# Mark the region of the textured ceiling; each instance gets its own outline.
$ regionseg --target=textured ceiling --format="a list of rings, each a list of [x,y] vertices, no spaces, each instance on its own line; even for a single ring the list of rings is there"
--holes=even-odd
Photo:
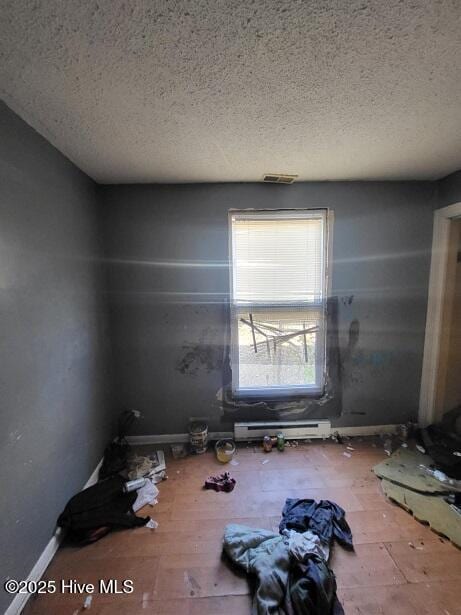
[[[438,178],[461,167],[461,2],[457,0],[181,0],[1,0],[0,85],[6,103],[96,181],[112,183],[135,182],[258,181],[265,172],[295,173],[302,180]]]

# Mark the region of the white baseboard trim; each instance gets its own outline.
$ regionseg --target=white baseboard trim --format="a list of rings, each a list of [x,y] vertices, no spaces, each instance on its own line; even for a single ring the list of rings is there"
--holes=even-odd
[[[92,486],[98,482],[99,472],[103,462],[103,458],[101,458],[93,472],[83,487],[82,490]]]
[[[345,436],[369,436],[383,434],[391,434],[396,432],[398,426],[394,424],[383,425],[342,427],[331,427],[331,433],[338,433]],[[128,436],[127,439],[130,445],[166,444],[175,443],[185,443],[189,442],[189,434],[185,433],[180,433],[176,434],[143,435],[135,436]],[[222,432],[209,432],[208,436],[209,440],[214,440],[228,438],[234,439],[234,431]]]
[[[189,442],[190,436],[188,433],[181,433],[179,434],[169,434],[149,435],[129,436],[126,438],[130,445],[135,445],[161,444],[180,443],[185,443]],[[208,440],[215,440],[235,437],[233,431],[224,431],[222,432],[208,432]]]
[[[54,534],[43,551],[27,577],[27,581],[38,582],[43,575],[58,549],[63,539],[65,534],[61,528],[57,528]],[[17,594],[5,612],[5,615],[20,615],[31,594],[25,594]],[[102,464],[103,460],[102,458],[83,487],[82,490],[94,485],[98,479],[99,470]]]
[[[343,436],[371,436],[383,434],[393,434],[397,432],[398,428],[398,424],[389,424],[385,425],[360,426],[346,427],[337,427],[331,426],[331,434],[337,433],[336,432]]]

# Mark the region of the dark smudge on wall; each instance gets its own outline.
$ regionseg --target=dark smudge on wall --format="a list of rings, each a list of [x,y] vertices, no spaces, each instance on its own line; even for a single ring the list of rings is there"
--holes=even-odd
[[[201,338],[198,343],[186,342],[181,346],[184,354],[177,365],[177,369],[181,374],[196,377],[203,371],[207,373],[214,371],[221,371],[223,367],[223,354],[222,350],[217,343],[212,341],[219,337],[216,332],[210,331],[207,327],[201,335]]]
[[[317,398],[301,397],[296,399],[271,401],[260,400],[255,402],[246,400],[236,399],[232,396],[231,378],[223,388],[218,391],[217,397],[225,416],[227,415],[234,420],[243,413],[246,417],[249,413],[256,413],[259,419],[274,420],[274,416],[284,419],[299,419],[314,416],[318,418],[332,418],[340,415],[341,407],[340,357],[338,335],[338,301],[335,297],[328,300],[327,309],[326,381],[324,394]],[[227,357],[229,358],[230,352],[227,348]]]

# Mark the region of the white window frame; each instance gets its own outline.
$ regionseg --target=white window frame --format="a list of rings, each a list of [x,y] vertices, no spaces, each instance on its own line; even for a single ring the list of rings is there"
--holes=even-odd
[[[326,381],[326,351],[327,329],[327,301],[331,288],[330,264],[331,260],[333,213],[327,208],[305,208],[303,209],[247,209],[243,210],[235,209],[230,210],[228,218],[229,238],[230,309],[231,321],[231,341],[230,358],[232,374],[232,393],[234,397],[268,399],[294,397],[320,397],[324,393]],[[235,301],[233,292],[234,284],[232,217],[237,214],[251,218],[264,217],[272,219],[278,215],[284,218],[290,217],[295,218],[305,213],[320,216],[324,219],[323,247],[323,277],[322,300],[314,304],[302,301],[278,303]],[[258,310],[298,309],[303,306],[307,312],[313,311],[322,313],[321,335],[317,335],[316,344],[316,382],[312,385],[295,385],[280,387],[239,387],[238,313],[243,308]]]

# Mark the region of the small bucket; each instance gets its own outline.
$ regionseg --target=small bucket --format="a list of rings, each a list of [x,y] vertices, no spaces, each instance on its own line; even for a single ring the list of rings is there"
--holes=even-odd
[[[232,440],[219,440],[215,445],[215,449],[217,460],[222,463],[226,463],[230,462],[234,455],[236,449],[235,444]]]
[[[208,427],[205,423],[191,423],[189,430],[190,438],[190,444],[192,452],[196,454],[201,454],[205,453],[207,449]]]

